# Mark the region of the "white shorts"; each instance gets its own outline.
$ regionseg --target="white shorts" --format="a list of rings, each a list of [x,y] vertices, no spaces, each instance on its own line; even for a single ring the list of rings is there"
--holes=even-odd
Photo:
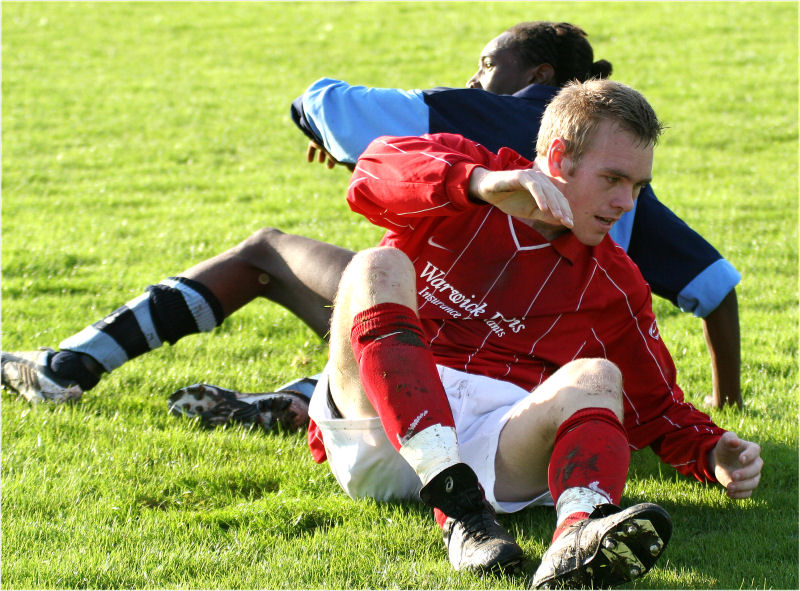
[[[327,365],[318,382],[310,403],[309,414],[322,432],[329,465],[335,477],[346,493],[352,498],[369,497],[379,500],[400,499],[418,499],[421,482],[416,473],[389,442],[378,417],[363,419],[336,418],[329,402],[330,397]],[[461,459],[475,471],[489,501],[499,513],[512,513],[532,505],[553,505],[549,491],[527,501],[509,502],[495,500],[495,460],[500,432],[517,404],[530,394],[514,384],[486,377],[470,374],[442,366],[437,366],[454,418]]]

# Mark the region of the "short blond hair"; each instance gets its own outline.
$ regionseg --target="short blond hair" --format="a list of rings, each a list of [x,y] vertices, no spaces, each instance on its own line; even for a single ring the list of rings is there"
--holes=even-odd
[[[565,142],[566,153],[570,155],[574,164],[578,163],[592,143],[597,128],[602,121],[612,121],[638,139],[642,145],[655,145],[664,128],[651,106],[641,93],[621,83],[605,79],[595,79],[582,82],[568,83],[547,106],[542,119],[537,139],[537,155],[546,156],[553,139],[561,138]]]

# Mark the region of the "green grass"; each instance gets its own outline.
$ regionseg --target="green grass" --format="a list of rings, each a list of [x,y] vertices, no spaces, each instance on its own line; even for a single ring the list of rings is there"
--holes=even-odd
[[[357,249],[374,244],[381,232],[349,212],[342,198],[348,174],[304,163],[304,138],[289,121],[288,106],[314,79],[325,75],[374,86],[417,88],[460,86],[473,74],[479,51],[490,38],[522,19],[566,20],[585,27],[599,57],[614,63],[614,77],[643,91],[670,128],[656,152],[655,192],[722,251],[744,275],[738,290],[741,311],[744,411],[712,411],[717,422],[761,443],[766,463],[761,486],[751,501],[728,501],[720,491],[678,476],[647,451],[634,455],[624,503],[650,500],[666,506],[676,522],[673,541],[655,570],[631,588],[798,588],[798,148],[797,3],[726,3],[6,3],[2,4],[2,348],[8,350],[52,346],[142,292],[143,288],[237,243],[265,224]],[[2,396],[2,587],[15,588],[526,588],[525,577],[485,578],[452,572],[428,511],[415,504],[353,501],[344,496],[326,466],[312,463],[301,434],[265,434],[235,428],[210,432],[166,414],[166,396],[181,386],[200,381],[257,390],[321,369],[326,347],[285,311],[266,302],[254,302],[210,334],[195,336],[140,358],[113,373],[77,405],[32,408],[5,391]],[[657,300],[661,334],[672,350],[687,398],[699,405],[712,386],[700,322]],[[501,518],[519,537],[534,566],[555,524],[551,509],[535,509]]]

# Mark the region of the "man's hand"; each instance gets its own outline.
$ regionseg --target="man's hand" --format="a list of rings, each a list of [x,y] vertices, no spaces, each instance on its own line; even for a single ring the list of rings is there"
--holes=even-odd
[[[352,171],[354,169],[354,165],[347,163],[342,164],[335,159],[320,145],[313,141],[309,141],[306,157],[308,162],[312,163],[316,160],[320,163],[325,163],[328,169],[334,168],[337,164],[341,164]]]
[[[492,171],[482,168],[475,168],[470,177],[469,192],[471,196],[485,201],[497,207],[505,213],[518,218],[538,221],[549,224],[571,228],[573,224],[572,213],[566,198],[545,174],[534,164],[532,168],[522,170]]]
[[[725,432],[709,454],[710,463],[718,480],[726,489],[728,496],[733,499],[749,498],[759,483],[763,461],[760,455],[761,450],[759,445],[742,439],[732,432]]]

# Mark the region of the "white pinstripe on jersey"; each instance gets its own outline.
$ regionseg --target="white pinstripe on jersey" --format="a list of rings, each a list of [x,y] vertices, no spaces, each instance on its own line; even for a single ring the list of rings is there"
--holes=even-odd
[[[572,359],[603,356],[617,364],[624,375],[625,425],[633,448],[656,443],[662,459],[701,479],[709,476],[703,453],[692,458],[692,450],[709,439],[697,438],[697,433],[720,433],[708,417],[683,401],[671,357],[658,336],[648,289],[636,267],[609,237],[594,248],[581,244],[568,232],[548,243],[533,229],[490,206],[472,203],[468,195],[469,173],[475,165],[498,171],[526,167],[525,161],[507,153],[495,155],[462,138],[444,134],[430,138],[396,138],[366,151],[364,160],[375,174],[353,184],[348,199],[352,208],[377,224],[390,229],[381,244],[398,248],[407,254],[416,268],[419,313],[433,353],[440,364],[471,373],[508,380],[530,391]],[[412,222],[415,231],[394,228]],[[395,144],[409,147],[407,154]]]

